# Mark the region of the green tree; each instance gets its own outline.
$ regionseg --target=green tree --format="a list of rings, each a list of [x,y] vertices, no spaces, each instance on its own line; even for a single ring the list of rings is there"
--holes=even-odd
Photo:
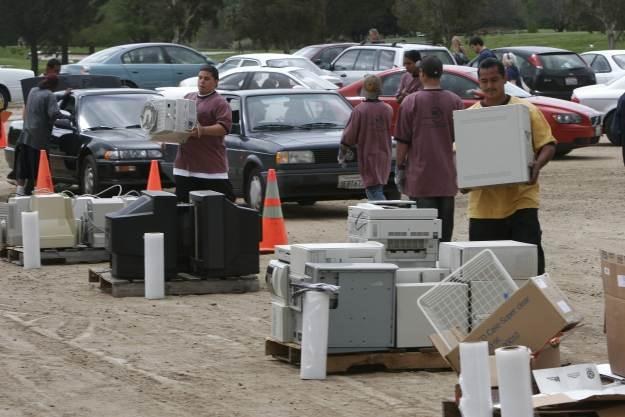
[[[601,25],[601,29],[607,36],[609,49],[614,49],[617,41],[621,38],[625,29],[625,2],[621,0],[578,0],[577,4],[585,9],[584,11],[598,20]]]
[[[469,32],[479,27],[477,14],[473,15],[467,14],[464,0],[395,0],[393,11],[397,17],[400,27],[409,31],[417,31],[426,32],[434,43],[440,43],[449,44],[452,37],[456,34]],[[479,10],[483,0],[475,0],[471,2],[471,10]]]

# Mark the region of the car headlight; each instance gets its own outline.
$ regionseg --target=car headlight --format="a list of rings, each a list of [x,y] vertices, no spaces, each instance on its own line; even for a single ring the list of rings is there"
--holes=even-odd
[[[104,158],[108,160],[119,160],[142,159],[155,159],[162,158],[162,152],[159,150],[115,150],[105,152]]]
[[[559,123],[564,124],[578,124],[582,122],[582,118],[581,115],[573,113],[556,113],[558,114],[553,114],[553,118]]]
[[[314,155],[312,151],[284,151],[276,153],[276,164],[295,164],[310,163],[314,163]]]

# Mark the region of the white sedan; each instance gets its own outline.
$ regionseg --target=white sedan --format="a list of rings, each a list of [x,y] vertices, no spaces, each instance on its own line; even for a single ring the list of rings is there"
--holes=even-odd
[[[22,90],[20,82],[22,79],[31,78],[35,76],[33,71],[29,70],[10,68],[0,68],[0,93],[4,102],[4,103],[14,105],[19,104],[23,104],[23,99]]]
[[[604,84],[625,75],[625,50],[605,50],[603,51],[595,51],[585,52],[580,55],[584,60],[593,70],[596,76],[597,84]]]
[[[220,90],[234,91],[256,89],[297,88],[321,90],[336,90],[338,87],[334,84],[305,69],[294,67],[277,68],[267,67],[250,66],[231,69],[223,73],[220,77],[218,88]],[[197,77],[192,77],[181,81],[179,87],[163,87],[155,89],[167,98],[179,98],[184,97],[187,93],[197,91]]]
[[[226,59],[221,63],[217,67],[220,72],[224,72],[235,68],[253,66],[274,67],[278,68],[295,67],[306,69],[312,72],[330,82],[335,84],[339,87],[343,86],[342,80],[332,72],[327,70],[321,69],[309,59],[305,57],[285,54],[271,53],[252,53],[233,56]]]
[[[610,128],[618,100],[625,92],[625,74],[619,78],[605,84],[599,84],[581,87],[574,90],[572,96],[571,101],[579,103],[592,108],[605,114],[603,126],[604,132],[613,144],[614,141],[610,131]]]

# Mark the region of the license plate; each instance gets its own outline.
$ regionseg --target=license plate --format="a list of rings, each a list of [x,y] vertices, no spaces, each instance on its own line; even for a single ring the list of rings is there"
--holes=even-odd
[[[568,86],[574,85],[578,85],[578,79],[575,77],[566,77],[565,80],[565,84]]]
[[[359,174],[354,174],[350,175],[338,175],[338,183],[337,187],[345,189],[360,189],[364,188],[363,183],[362,185],[362,180]]]

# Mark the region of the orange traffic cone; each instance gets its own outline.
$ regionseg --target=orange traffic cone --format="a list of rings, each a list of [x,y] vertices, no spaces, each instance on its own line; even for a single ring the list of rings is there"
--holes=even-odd
[[[7,111],[4,111],[0,112],[0,149],[4,148],[6,147],[8,142],[7,137],[5,126],[4,126],[10,117],[12,113]]]
[[[274,169],[269,169],[268,173],[262,221],[262,231],[263,238],[260,244],[260,253],[274,253],[274,245],[280,245],[287,244],[288,240],[285,225],[281,208],[281,204],[277,182],[276,174]]]
[[[147,186],[147,191],[162,191],[162,187],[161,182],[159,166],[158,161],[152,159],[150,169]]]
[[[52,180],[51,173],[46,152],[45,150],[40,150],[40,156],[39,163],[36,186],[35,187],[35,194],[50,193],[54,193],[54,186]]]

